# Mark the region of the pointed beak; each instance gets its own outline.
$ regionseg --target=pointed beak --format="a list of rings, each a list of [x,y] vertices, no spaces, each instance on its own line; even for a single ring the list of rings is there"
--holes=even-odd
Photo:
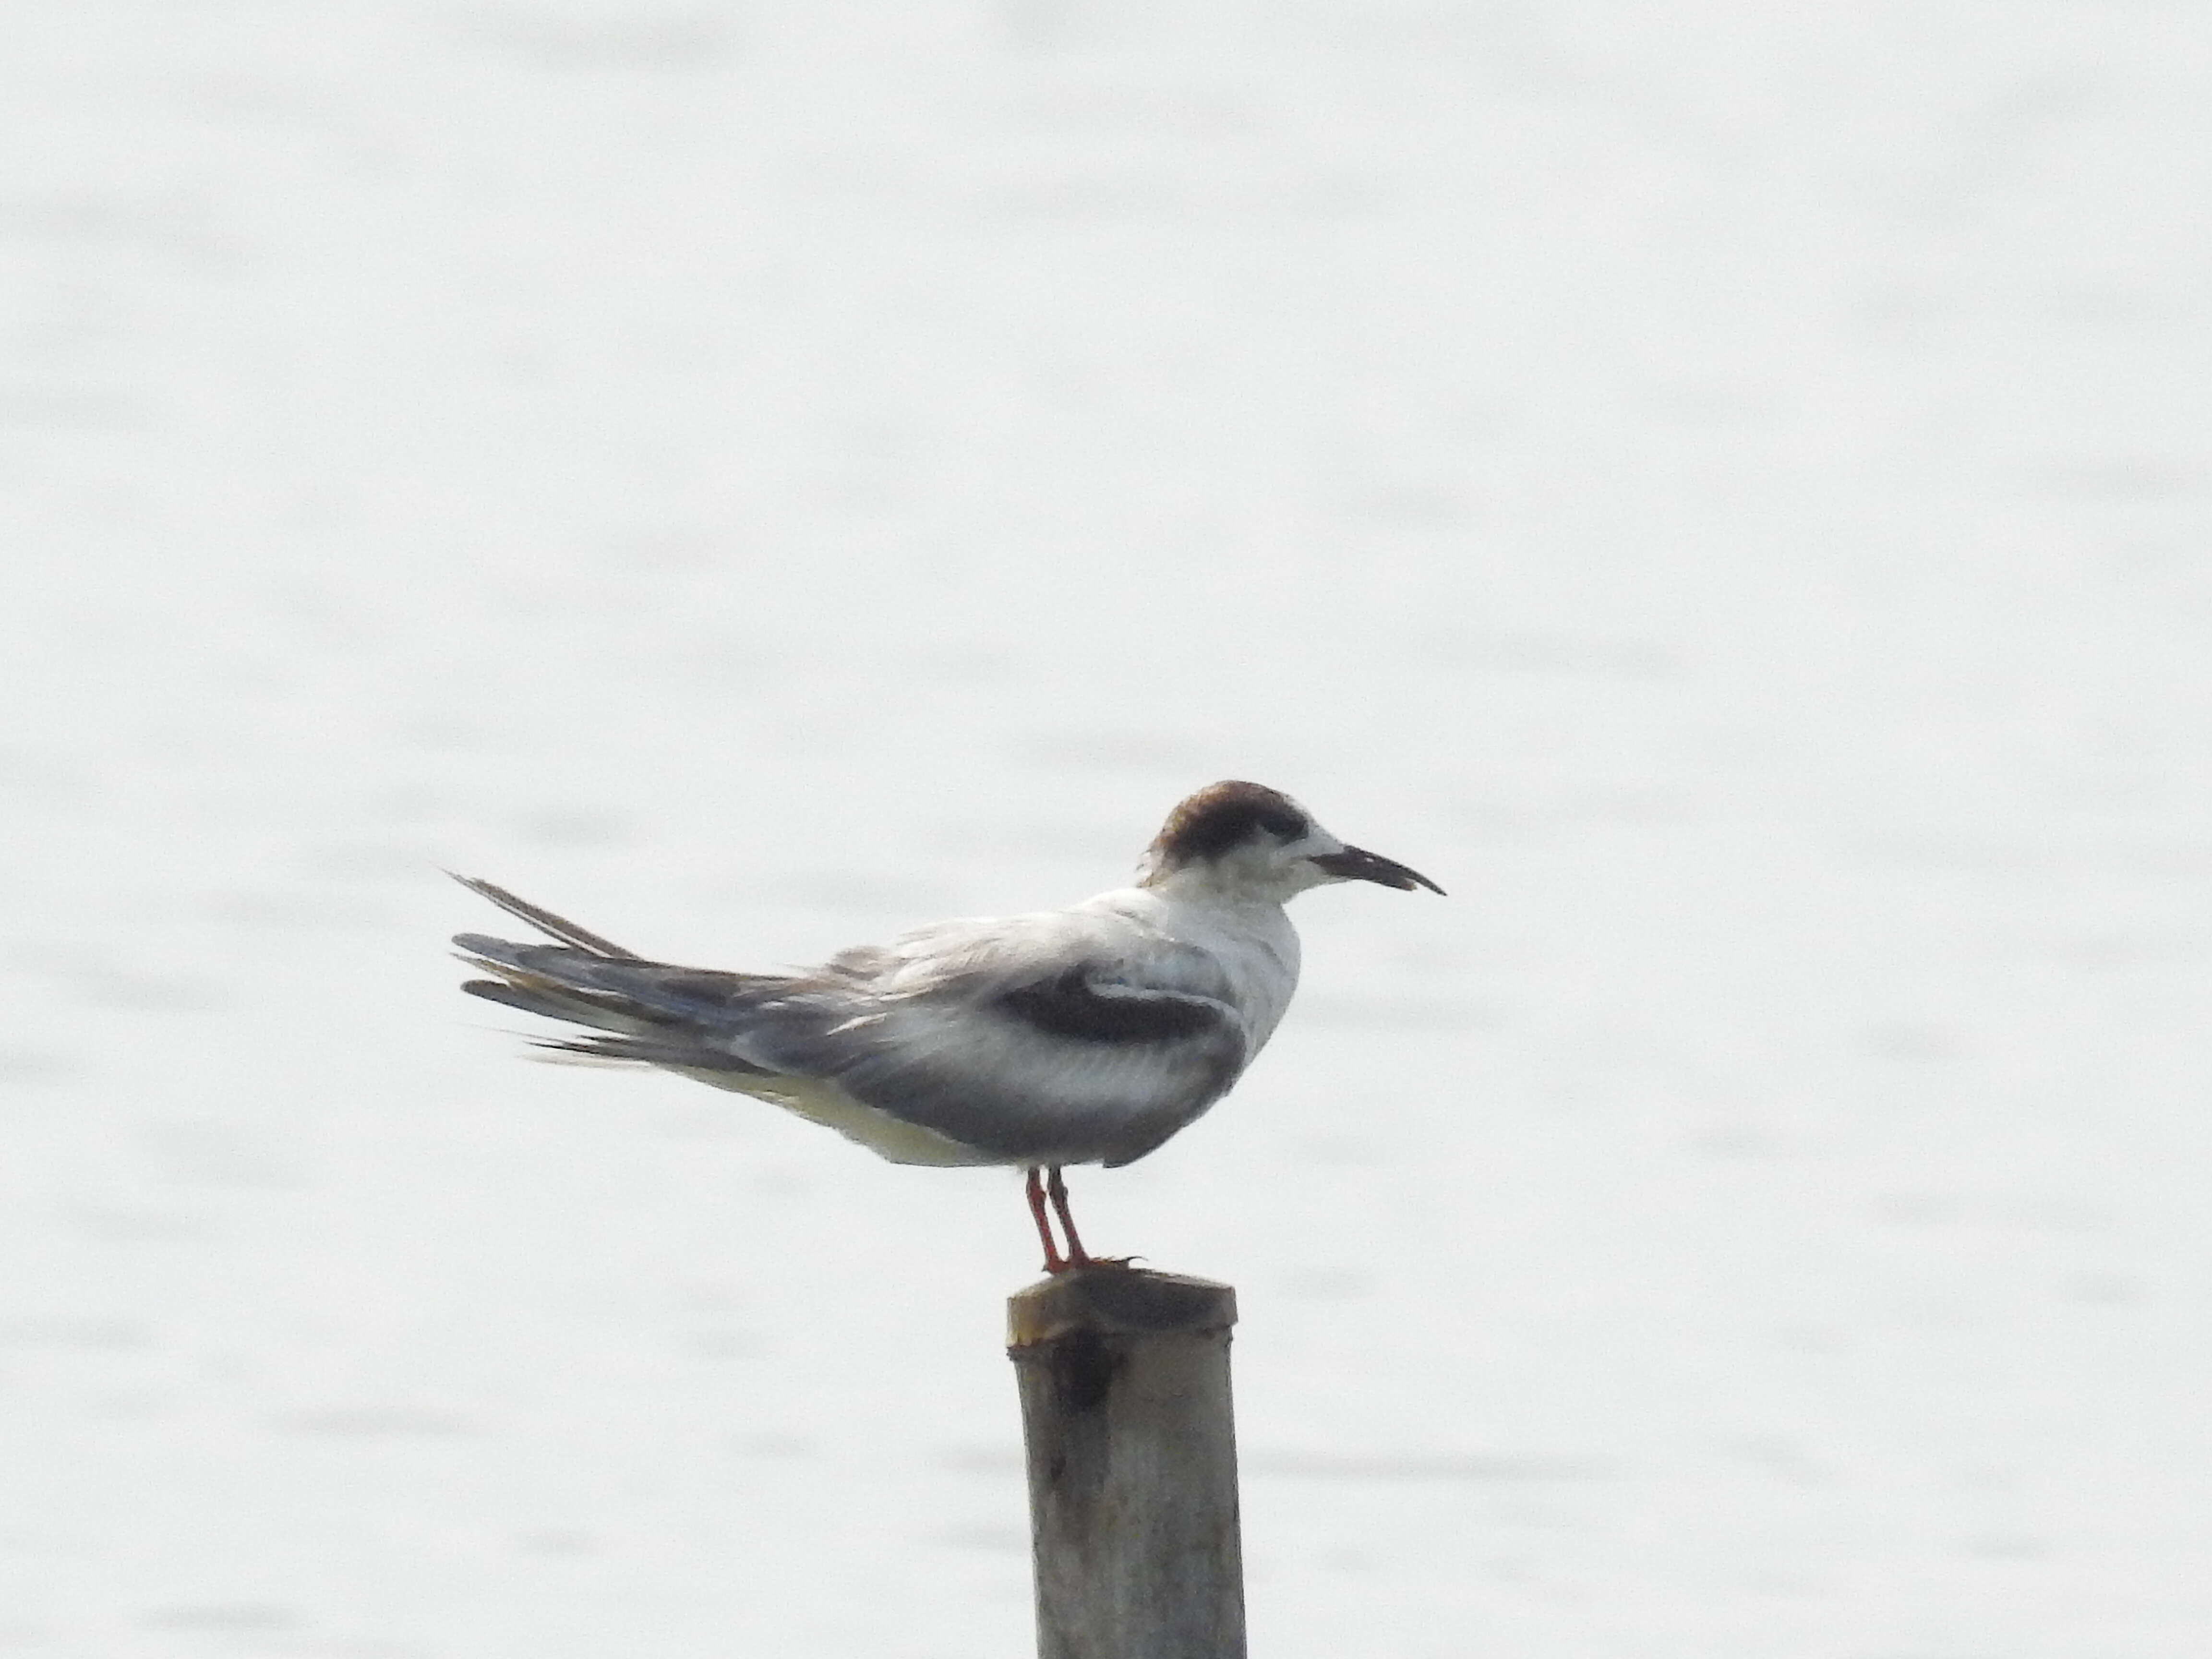
[[[1347,847],[1339,853],[1314,856],[1310,861],[1335,879],[1367,881],[1402,890],[1413,890],[1418,887],[1442,895],[1444,890],[1431,879],[1394,860],[1356,847]]]

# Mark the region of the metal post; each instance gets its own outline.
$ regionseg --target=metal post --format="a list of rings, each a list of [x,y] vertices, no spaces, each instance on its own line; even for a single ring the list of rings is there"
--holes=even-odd
[[[1243,1659],[1245,1646],[1238,1498],[1229,1361],[1230,1328],[1237,1318],[1234,1290],[1210,1281],[1115,1267],[1094,1267],[1066,1272],[1018,1292],[1008,1303],[1010,1354],[1016,1364],[1024,1425],[1032,1525],[1040,1659]]]

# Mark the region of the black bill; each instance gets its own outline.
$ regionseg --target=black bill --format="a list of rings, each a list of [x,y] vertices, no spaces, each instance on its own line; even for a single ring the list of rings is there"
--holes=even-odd
[[[1368,881],[1401,890],[1425,888],[1441,896],[1444,890],[1433,881],[1400,863],[1357,847],[1347,847],[1339,853],[1314,856],[1310,861],[1330,875],[1340,878]]]

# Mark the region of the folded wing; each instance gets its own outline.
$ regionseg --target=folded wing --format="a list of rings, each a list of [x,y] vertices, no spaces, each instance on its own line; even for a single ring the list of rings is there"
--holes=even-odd
[[[1027,978],[991,975],[981,986],[949,987],[932,995],[886,999],[865,1018],[824,1035],[819,1047],[804,1056],[861,1102],[989,1153],[998,1161],[1038,1164],[1127,1163],[1155,1147],[1225,1094],[1249,1059],[1246,1024],[1210,962],[1152,959],[1141,978],[1115,959],[1056,963]],[[1190,988],[1211,978],[1218,989]]]
[[[842,1127],[835,1095],[971,1151],[975,1161],[1019,1164],[1126,1163],[1152,1150],[1224,1094],[1249,1059],[1250,1033],[1218,963],[1203,951],[1153,935],[1137,939],[1104,922],[1061,913],[1004,922],[955,924],[836,958],[814,974],[763,976],[643,961],[548,913],[495,890],[486,895],[563,943],[527,945],[466,933],[454,942],[488,975],[465,984],[472,995],[590,1029],[587,1034],[542,1045],[566,1055],[654,1065],[776,1102]],[[889,1156],[901,1156],[881,1139],[854,1133]]]

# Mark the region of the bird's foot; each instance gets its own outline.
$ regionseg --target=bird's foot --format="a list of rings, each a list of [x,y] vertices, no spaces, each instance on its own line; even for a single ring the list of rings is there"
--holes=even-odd
[[[1025,1191],[1044,1254],[1043,1270],[1049,1277],[1090,1267],[1131,1271],[1139,1257],[1103,1258],[1091,1256],[1085,1249],[1073,1223],[1062,1171],[1057,1167],[1031,1168],[1026,1173]],[[1063,1255],[1048,1219],[1048,1206],[1057,1216],[1067,1246]]]
[[[1146,1259],[1140,1256],[1108,1257],[1091,1256],[1086,1254],[1079,1257],[1048,1261],[1044,1269],[1047,1273],[1053,1275],[1079,1270],[1101,1269],[1120,1271],[1138,1271],[1136,1264]]]

